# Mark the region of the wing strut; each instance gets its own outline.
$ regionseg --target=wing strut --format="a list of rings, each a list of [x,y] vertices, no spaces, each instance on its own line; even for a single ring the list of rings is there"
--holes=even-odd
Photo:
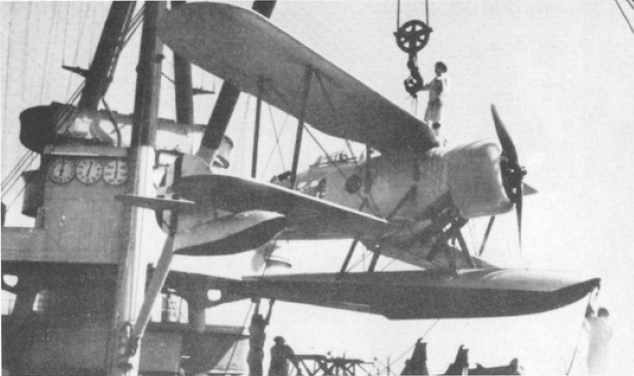
[[[294,189],[297,173],[299,155],[301,148],[301,144],[304,127],[304,119],[306,111],[310,88],[311,79],[313,74],[313,68],[309,65],[306,70],[305,75],[303,82],[302,97],[302,106],[300,114],[298,121],[298,127],[296,136],[296,140],[294,152],[293,161],[290,180],[290,189]]]
[[[261,97],[262,89],[262,76],[258,81],[258,93],[256,105],[256,113],[254,131],[254,136],[252,156],[252,164],[251,177],[256,179],[257,171],[258,152],[259,144],[260,123],[261,115],[261,107],[262,101]]]

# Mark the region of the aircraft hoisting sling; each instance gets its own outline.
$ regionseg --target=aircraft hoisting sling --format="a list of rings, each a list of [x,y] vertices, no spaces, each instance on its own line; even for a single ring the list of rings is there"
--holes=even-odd
[[[410,76],[404,82],[405,89],[412,97],[417,98],[416,93],[422,89],[423,85],[423,79],[419,71],[417,61],[417,53],[425,47],[429,41],[432,30],[426,23],[420,20],[410,20],[399,27],[397,31],[394,33],[398,47],[409,55],[407,66],[410,71]]]

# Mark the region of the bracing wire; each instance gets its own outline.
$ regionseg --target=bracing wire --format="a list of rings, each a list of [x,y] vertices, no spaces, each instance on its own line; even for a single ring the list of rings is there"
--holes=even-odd
[[[280,131],[278,133],[277,129],[271,106],[268,104],[269,113],[276,141],[275,147],[270,151],[267,161],[263,170],[263,173],[266,172],[275,150],[277,150],[279,155],[282,166],[282,171],[286,171],[285,163],[281,149],[279,136],[283,133],[289,117],[287,113],[285,118]]]
[[[349,178],[348,177],[339,166],[339,164],[334,161],[327,152],[323,146],[318,140],[312,133],[310,129],[306,126],[304,126],[305,130],[321,150],[324,155],[327,159],[330,164],[334,165],[340,175],[345,179]],[[372,205],[368,205],[373,214],[379,216],[375,209]],[[364,198],[360,192],[356,192],[356,195],[363,200]]]

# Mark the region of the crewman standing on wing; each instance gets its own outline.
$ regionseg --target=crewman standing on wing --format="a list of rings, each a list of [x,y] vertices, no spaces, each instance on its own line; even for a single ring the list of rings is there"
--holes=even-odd
[[[433,132],[436,137],[439,137],[440,133],[440,129],[443,123],[443,109],[446,105],[446,99],[449,86],[449,78],[447,74],[448,68],[443,62],[438,61],[435,66],[436,77],[427,84],[423,86],[421,90],[429,90],[429,99],[427,108],[424,117],[424,121],[431,127]]]

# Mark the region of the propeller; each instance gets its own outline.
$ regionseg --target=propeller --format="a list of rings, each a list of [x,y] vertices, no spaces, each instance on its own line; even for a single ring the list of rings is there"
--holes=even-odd
[[[491,109],[497,135],[502,148],[501,159],[500,163],[504,188],[511,202],[515,205],[517,218],[519,239],[521,247],[521,233],[522,213],[524,189],[523,178],[526,174],[526,170],[519,163],[517,152],[514,144],[506,128],[500,118],[494,105],[492,105]]]

